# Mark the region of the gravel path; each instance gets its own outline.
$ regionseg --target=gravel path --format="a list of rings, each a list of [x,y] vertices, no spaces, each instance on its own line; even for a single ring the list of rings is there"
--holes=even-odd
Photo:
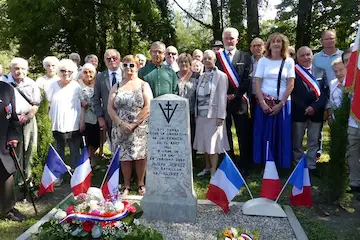
[[[198,213],[195,223],[172,223],[161,221],[148,221],[141,218],[141,223],[158,230],[163,235],[165,240],[216,240],[215,236],[217,231],[226,227],[239,227],[241,226],[249,230],[256,230],[259,234],[261,240],[271,240],[275,239],[280,240],[296,240],[287,218],[274,218],[270,217],[248,216],[242,215],[241,206],[237,205],[232,205],[229,214],[224,214],[218,207],[211,205],[198,205]]]

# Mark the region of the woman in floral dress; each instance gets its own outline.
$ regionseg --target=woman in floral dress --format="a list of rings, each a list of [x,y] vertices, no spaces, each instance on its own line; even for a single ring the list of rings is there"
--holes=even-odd
[[[150,113],[150,101],[153,97],[149,84],[137,77],[137,71],[140,69],[139,60],[131,55],[123,57],[123,67],[124,77],[122,81],[112,87],[109,98],[108,107],[108,112],[113,122],[113,127],[111,135],[112,141],[112,148],[115,152],[116,147],[120,147],[120,154],[121,168],[124,179],[124,186],[123,195],[127,195],[130,190],[130,184],[133,162],[134,160],[137,176],[138,191],[140,195],[145,195],[145,189],[144,180],[146,169],[147,141],[148,125],[147,120]]]

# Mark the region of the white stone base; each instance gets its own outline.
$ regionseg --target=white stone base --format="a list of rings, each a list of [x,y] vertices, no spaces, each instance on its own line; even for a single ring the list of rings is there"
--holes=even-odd
[[[268,216],[271,217],[287,217],[286,213],[284,211],[280,205],[276,203],[272,200],[265,198],[254,198],[256,199],[247,200],[242,207],[242,211],[244,215]]]

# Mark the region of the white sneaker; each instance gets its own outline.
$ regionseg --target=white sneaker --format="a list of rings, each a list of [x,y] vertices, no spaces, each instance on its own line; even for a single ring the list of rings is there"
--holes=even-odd
[[[205,167],[202,171],[197,174],[198,178],[199,177],[203,176],[209,173],[210,171],[210,169],[206,169]]]
[[[63,178],[61,177],[60,177],[54,181],[54,185],[55,187],[59,187],[62,183],[63,182]]]

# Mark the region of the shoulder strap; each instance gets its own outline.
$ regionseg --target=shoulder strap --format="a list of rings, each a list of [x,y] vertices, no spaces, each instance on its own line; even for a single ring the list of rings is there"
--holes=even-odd
[[[283,66],[284,66],[285,58],[283,58],[281,64],[278,76],[277,87],[277,97],[279,100],[280,90],[281,77]]]
[[[18,89],[17,85],[13,82],[10,83],[13,87],[26,101],[32,106],[34,105],[30,99],[20,90]]]

